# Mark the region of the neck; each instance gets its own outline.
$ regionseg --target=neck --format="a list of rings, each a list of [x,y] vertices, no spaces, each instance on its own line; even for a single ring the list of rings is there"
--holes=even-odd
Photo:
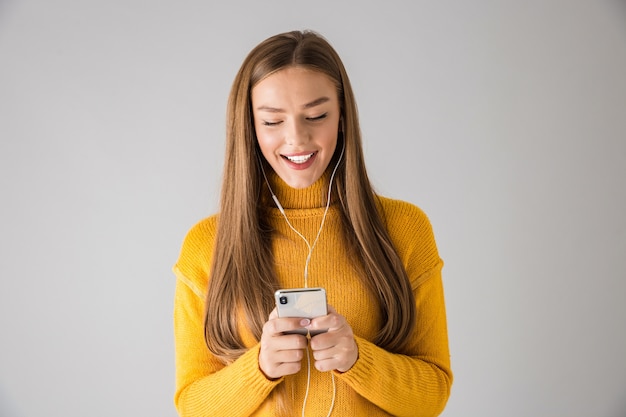
[[[272,170],[268,170],[267,175],[268,182],[273,192],[283,208],[288,209],[321,208],[326,206],[328,194],[330,175],[328,168],[325,173],[313,184],[307,188],[299,189],[293,188],[288,185]],[[267,193],[267,204],[274,205],[269,191],[266,187]]]

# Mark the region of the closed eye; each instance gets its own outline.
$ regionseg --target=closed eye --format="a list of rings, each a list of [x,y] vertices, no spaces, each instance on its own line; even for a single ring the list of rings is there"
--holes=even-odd
[[[268,121],[262,121],[262,124],[265,126],[274,126],[278,125],[283,122],[281,121],[274,122]]]
[[[327,113],[324,113],[324,114],[314,117],[307,117],[307,120],[312,121],[319,121],[325,119],[327,117]]]

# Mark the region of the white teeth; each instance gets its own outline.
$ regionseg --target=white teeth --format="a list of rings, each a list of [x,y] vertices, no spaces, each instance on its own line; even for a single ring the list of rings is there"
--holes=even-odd
[[[285,156],[288,160],[294,163],[299,164],[305,163],[307,161],[315,154],[313,153],[307,155],[289,156]]]

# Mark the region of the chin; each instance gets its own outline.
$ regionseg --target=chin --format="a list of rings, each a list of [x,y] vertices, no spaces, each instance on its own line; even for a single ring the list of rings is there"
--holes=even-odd
[[[290,181],[292,182],[287,182],[287,185],[292,188],[297,189],[304,189],[309,187],[316,181],[311,182],[297,181]]]
[[[286,178],[288,179],[283,178],[283,181],[290,187],[296,189],[304,189],[309,187],[315,183],[319,177],[315,177],[317,178]]]

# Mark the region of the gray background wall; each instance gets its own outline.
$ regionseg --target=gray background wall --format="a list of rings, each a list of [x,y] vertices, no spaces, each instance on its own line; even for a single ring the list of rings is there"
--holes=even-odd
[[[216,209],[223,155],[224,109],[230,84],[244,56],[255,44],[274,33],[309,27],[326,35],[344,59],[358,98],[370,174],[379,192],[416,203],[430,215],[443,259],[452,359],[456,380],[445,416],[520,416],[618,417],[626,415],[626,333],[623,328],[626,315],[626,3],[615,0],[576,0],[391,2],[270,0],[261,2],[156,1],[3,0],[0,5],[0,416],[18,417],[44,416],[173,416],[174,369],[171,314],[174,278],[170,271],[187,228]]]

